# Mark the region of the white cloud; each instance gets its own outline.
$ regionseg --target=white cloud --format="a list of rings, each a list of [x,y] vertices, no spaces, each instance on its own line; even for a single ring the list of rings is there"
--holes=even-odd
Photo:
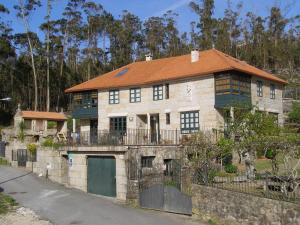
[[[168,11],[174,11],[190,3],[193,0],[178,0],[177,2],[164,9],[160,11],[155,13],[151,16],[149,17],[156,16],[161,16]]]

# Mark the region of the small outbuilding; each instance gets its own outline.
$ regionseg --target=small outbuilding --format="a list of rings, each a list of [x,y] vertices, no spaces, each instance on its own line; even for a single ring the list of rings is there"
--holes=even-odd
[[[14,117],[14,127],[16,131],[22,129],[28,135],[48,137],[56,137],[60,140],[65,140],[67,135],[67,118],[64,113],[37,111],[25,111],[18,109]]]

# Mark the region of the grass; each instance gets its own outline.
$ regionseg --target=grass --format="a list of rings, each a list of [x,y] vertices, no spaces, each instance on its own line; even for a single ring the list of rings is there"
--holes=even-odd
[[[255,161],[255,167],[257,171],[257,172],[261,172],[272,171],[272,165],[271,160],[267,159],[259,159]]]
[[[9,196],[5,195],[2,193],[0,193],[0,214],[4,214],[11,210],[13,207],[18,205],[16,201],[12,198]]]
[[[5,159],[1,157],[0,158],[0,165],[9,165],[9,162]]]

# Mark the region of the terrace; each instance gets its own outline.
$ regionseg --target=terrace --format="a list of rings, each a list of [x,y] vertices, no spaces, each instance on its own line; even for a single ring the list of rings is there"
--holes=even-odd
[[[179,130],[160,130],[157,132],[153,132],[153,130],[145,129],[127,129],[124,131],[119,131],[99,130],[95,133],[85,132],[77,133],[68,138],[68,145],[71,146],[151,146],[155,145],[174,146],[183,145],[189,142],[192,133],[188,134],[184,133],[184,134]],[[218,130],[213,128],[207,129],[200,129],[200,131],[211,132],[213,133],[216,139],[224,133],[222,129]]]

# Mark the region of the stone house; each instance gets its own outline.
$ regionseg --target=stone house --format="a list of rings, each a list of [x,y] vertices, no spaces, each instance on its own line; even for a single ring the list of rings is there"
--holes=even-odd
[[[31,111],[21,110],[19,106],[14,117],[14,123],[12,127],[1,130],[2,141],[6,143],[6,150],[5,157],[10,161],[18,161],[17,157],[13,159],[13,152],[15,152],[16,157],[20,151],[26,151],[28,143],[34,143],[40,146],[46,138],[50,138],[59,141],[66,141],[67,133],[67,118],[64,113],[50,112],[35,111]],[[23,158],[26,160],[26,157]]]
[[[69,185],[93,193],[114,196],[120,199],[127,199],[129,187],[132,183],[129,175],[130,161],[135,161],[140,170],[148,170],[154,167],[166,171],[171,161],[179,158],[185,141],[189,134],[201,130],[209,130],[221,136],[229,118],[234,117],[234,106],[249,104],[256,106],[258,110],[274,114],[281,125],[283,121],[282,91],[286,81],[214,49],[203,51],[193,51],[187,55],[154,60],[148,55],[145,61],[135,62],[70,88],[64,91],[73,95],[73,143],[65,149],[73,165],[68,169],[71,176]],[[137,158],[131,158],[133,152]]]

